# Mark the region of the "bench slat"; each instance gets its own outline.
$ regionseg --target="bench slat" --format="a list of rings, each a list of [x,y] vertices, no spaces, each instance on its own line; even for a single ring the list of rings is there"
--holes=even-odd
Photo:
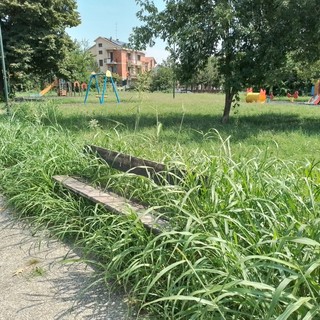
[[[144,213],[148,209],[140,204],[134,202],[118,195],[112,192],[107,190],[105,191],[97,189],[92,186],[87,184],[72,177],[64,175],[57,175],[52,178],[57,182],[58,182],[75,193],[84,197],[96,203],[102,204],[106,208],[112,212],[119,214],[128,214],[129,210],[130,209],[136,212],[139,218],[142,223],[147,229],[152,231],[153,233],[158,234],[162,232],[164,228],[168,225],[167,221],[160,218],[155,218],[151,213]]]

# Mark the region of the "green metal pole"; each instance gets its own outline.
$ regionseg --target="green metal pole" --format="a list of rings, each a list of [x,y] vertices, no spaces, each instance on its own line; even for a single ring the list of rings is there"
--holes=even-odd
[[[175,99],[176,91],[176,48],[175,43],[174,41],[173,48],[173,63],[172,67],[173,71],[173,80],[172,78],[173,85],[172,90],[173,88],[172,94],[173,92],[173,99]]]
[[[9,107],[8,88],[7,77],[5,63],[4,51],[3,44],[2,35],[1,24],[1,20],[0,23],[0,50],[2,65],[2,69],[4,84],[4,90],[5,102],[8,115],[10,112]]]

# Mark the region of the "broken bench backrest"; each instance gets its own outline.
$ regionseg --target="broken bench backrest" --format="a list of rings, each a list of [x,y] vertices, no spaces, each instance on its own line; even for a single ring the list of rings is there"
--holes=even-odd
[[[185,174],[182,170],[176,169],[172,169],[168,170],[168,167],[164,164],[132,156],[93,145],[88,145],[84,147],[86,151],[97,154],[102,159],[111,167],[120,171],[134,173],[134,174],[150,178],[157,184],[162,184],[166,182],[173,185],[177,183]]]

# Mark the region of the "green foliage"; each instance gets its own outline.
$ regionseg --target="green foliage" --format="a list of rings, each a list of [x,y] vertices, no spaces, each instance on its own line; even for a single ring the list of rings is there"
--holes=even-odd
[[[152,80],[151,77],[151,73],[150,71],[148,72],[140,73],[138,76],[138,77],[134,84],[134,88],[139,94],[139,99],[143,100],[143,93],[149,91],[150,89],[150,85]]]
[[[179,64],[174,63],[174,62],[170,57],[162,64],[157,66],[152,72],[151,77],[150,91],[152,92],[157,91],[168,92],[172,91],[174,79],[179,80],[180,86],[187,86],[191,83],[191,86],[200,86],[205,90],[209,90],[213,88],[219,88],[223,83],[220,76],[218,68],[218,62],[216,58],[210,57],[204,69],[196,71],[191,79],[186,79],[181,68]]]
[[[244,87],[255,85],[260,86],[265,85],[268,79],[272,78],[272,73],[285,65],[288,52],[294,52],[302,59],[304,51],[308,57],[319,50],[319,44],[315,37],[320,29],[319,19],[317,19],[314,10],[319,10],[315,0],[305,0],[298,3],[294,1],[260,1],[247,0],[243,1],[231,0],[208,1],[174,0],[165,1],[165,10],[159,11],[153,1],[135,0],[141,8],[137,15],[144,24],[134,30],[131,40],[137,47],[142,47],[153,42],[154,37],[160,37],[167,42],[171,48],[175,44],[175,54],[185,77],[190,79],[197,69],[203,68],[209,57],[213,55],[218,59],[219,72],[223,77],[226,96],[223,122],[228,121],[233,96]]]
[[[167,66],[160,65],[152,71],[152,74],[150,86],[150,90],[151,92],[156,91],[162,91],[166,92],[167,91],[172,90],[173,84],[173,78],[174,76],[172,68]]]
[[[62,77],[67,80],[72,82],[76,81],[83,82],[87,82],[90,76],[91,72],[98,72],[98,67],[94,58],[88,50],[88,45],[86,41],[79,42],[74,40],[74,49],[68,52],[67,53],[65,59],[61,60],[59,64],[59,71]]]
[[[292,53],[287,55],[286,63],[282,67],[272,71],[266,81],[266,83],[270,91],[272,91],[276,95],[285,95],[289,92],[292,93],[298,90],[300,95],[310,95],[311,90],[311,86],[315,84],[316,80],[320,77],[319,70],[319,61],[313,63],[309,61],[297,61],[295,55]],[[260,88],[256,88],[257,90]]]
[[[112,77],[114,82],[119,85],[121,85],[122,81],[122,79],[118,73],[112,73]]]
[[[80,21],[75,0],[24,1],[16,0],[2,0],[0,3],[0,18],[2,26],[4,47],[8,69],[10,76],[10,81],[13,88],[19,84],[24,82],[30,75],[47,78],[54,74],[60,75],[61,60],[63,61],[69,49],[73,47],[73,42],[64,30],[68,27],[73,27],[78,25]],[[2,75],[0,81],[2,81]]]
[[[201,69],[191,78],[190,82],[195,85],[200,85],[202,88],[207,89],[218,88],[222,86],[223,82],[222,80],[222,76],[220,75],[219,70],[218,59],[214,57],[210,57],[206,65],[203,69]]]

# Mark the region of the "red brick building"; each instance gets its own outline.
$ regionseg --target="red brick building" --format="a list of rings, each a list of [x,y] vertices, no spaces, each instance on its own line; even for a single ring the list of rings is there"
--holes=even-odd
[[[88,49],[92,53],[96,60],[101,72],[105,72],[108,70],[119,75],[122,80],[124,84],[132,80],[134,81],[137,77],[139,73],[151,70],[155,67],[156,63],[155,59],[152,57],[146,57],[144,52],[134,50],[127,48],[125,43],[111,38],[99,37],[94,41],[95,45]]]

